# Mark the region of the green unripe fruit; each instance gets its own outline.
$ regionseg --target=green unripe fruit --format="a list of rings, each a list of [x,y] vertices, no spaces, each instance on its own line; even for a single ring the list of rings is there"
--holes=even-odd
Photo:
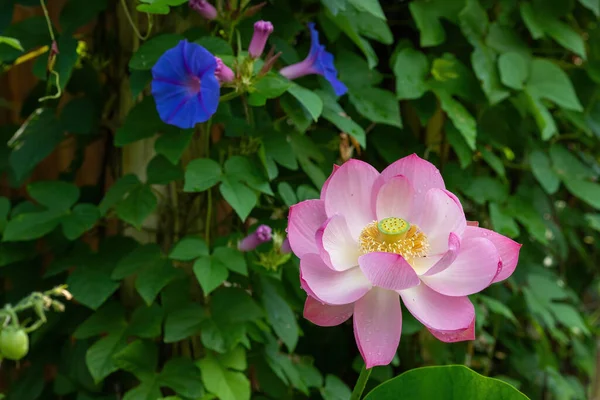
[[[10,326],[3,329],[0,333],[0,353],[6,358],[12,360],[19,360],[27,355],[29,348],[29,338],[27,334],[23,329],[11,327]]]

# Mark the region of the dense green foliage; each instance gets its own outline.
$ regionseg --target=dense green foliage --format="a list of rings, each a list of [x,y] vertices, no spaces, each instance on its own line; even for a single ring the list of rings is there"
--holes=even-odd
[[[319,328],[301,318],[305,293],[299,288],[298,259],[280,251],[290,204],[316,197],[332,166],[355,156],[381,168],[413,151],[440,167],[448,188],[460,197],[468,218],[523,243],[519,265],[512,278],[471,297],[476,306],[476,341],[451,344],[439,342],[406,312],[400,349],[392,365],[373,369],[368,389],[407,370],[426,365],[463,364],[484,375],[509,382],[532,399],[580,400],[600,391],[595,351],[600,315],[598,259],[600,254],[600,0],[272,0],[246,17],[235,9],[257,5],[259,1],[225,0],[232,8],[220,21],[206,21],[180,0],[68,0],[53,25],[59,54],[47,58],[52,39],[43,15],[11,22],[14,7],[40,7],[38,0],[0,1],[0,72],[30,67],[19,57],[36,52],[31,72],[39,81],[19,111],[19,125],[1,125],[0,169],[12,188],[25,187],[27,196],[0,197],[0,278],[3,284],[0,303],[15,303],[30,293],[66,283],[74,298],[63,313],[49,314],[47,323],[31,334],[29,353],[21,363],[3,360],[0,381],[9,400],[30,400],[39,398],[152,400],[167,399],[347,399],[362,365],[350,324],[329,328]],[[211,121],[188,131],[164,124],[158,116],[149,85],[153,63],[183,37],[200,44],[229,64],[244,57],[256,19],[270,20],[275,28],[268,43],[282,53],[272,73],[252,83],[248,92],[221,104]],[[282,66],[302,60],[310,47],[305,23],[315,21],[350,93],[336,100],[328,82],[314,75],[291,82],[275,73]],[[75,156],[57,180],[32,182],[29,178],[37,166],[56,149],[67,144]],[[246,254],[237,250],[236,243],[260,223],[271,225],[275,239]],[[89,147],[102,153],[101,175],[95,185],[75,186]],[[496,380],[479,381],[467,371],[456,367],[463,379],[511,393],[515,390]],[[444,369],[414,378],[414,382],[446,382]],[[385,384],[403,386],[414,371]]]

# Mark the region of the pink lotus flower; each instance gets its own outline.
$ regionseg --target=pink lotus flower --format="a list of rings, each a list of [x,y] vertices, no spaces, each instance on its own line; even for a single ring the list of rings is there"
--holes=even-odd
[[[395,162],[380,173],[367,163],[352,159],[335,169],[324,185],[319,200],[308,200],[290,207],[288,235],[292,250],[300,259],[301,285],[308,295],[304,310],[304,317],[320,326],[334,326],[342,323],[353,315],[355,339],[367,367],[389,364],[395,355],[401,335],[402,317],[399,295],[409,312],[439,340],[450,342],[474,339],[475,312],[468,296],[509,277],[515,269],[521,245],[506,237],[467,222],[462,206],[456,196],[445,189],[443,178],[434,165],[412,154]]]

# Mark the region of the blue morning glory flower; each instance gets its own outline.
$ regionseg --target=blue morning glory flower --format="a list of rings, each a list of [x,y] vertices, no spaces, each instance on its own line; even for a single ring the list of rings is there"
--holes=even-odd
[[[291,80],[310,74],[318,74],[324,76],[332,86],[337,96],[340,96],[346,93],[348,89],[337,77],[337,71],[334,65],[334,59],[333,55],[325,50],[325,46],[319,43],[319,35],[313,22],[308,24],[311,34],[311,47],[307,58],[302,61],[280,69],[280,74]]]
[[[185,129],[194,127],[198,123],[207,121],[216,111],[219,103],[220,91],[220,86],[215,75],[217,64],[214,56],[202,46],[182,40],[175,47],[168,50],[162,55],[152,69],[152,92],[160,118],[166,123]]]

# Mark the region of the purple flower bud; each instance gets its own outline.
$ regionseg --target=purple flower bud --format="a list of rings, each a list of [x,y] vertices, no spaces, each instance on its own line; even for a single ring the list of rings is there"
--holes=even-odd
[[[254,59],[259,58],[262,54],[264,50],[267,40],[269,36],[273,31],[273,26],[271,22],[262,20],[254,23],[254,33],[249,46],[248,50],[250,57]]]
[[[217,66],[215,71],[215,75],[220,84],[232,82],[235,77],[234,72],[226,65],[223,62],[219,57],[215,57],[216,63],[217,61]]]
[[[280,74],[291,80],[310,74],[318,74],[324,76],[327,81],[331,84],[337,96],[341,96],[347,92],[347,88],[337,77],[337,71],[334,64],[334,59],[333,55],[325,50],[325,46],[320,44],[318,32],[315,28],[314,22],[308,24],[311,34],[311,47],[308,56],[304,60],[281,69]]]
[[[280,252],[283,254],[291,253],[292,251],[289,241],[290,240],[286,237],[283,242],[280,249]]]
[[[206,0],[189,0],[188,6],[205,18],[209,20],[213,20],[217,18],[218,14],[217,9]]]
[[[244,252],[251,251],[260,245],[271,240],[272,236],[272,232],[271,228],[267,225],[260,225],[253,233],[247,236],[238,243],[238,249]]]

